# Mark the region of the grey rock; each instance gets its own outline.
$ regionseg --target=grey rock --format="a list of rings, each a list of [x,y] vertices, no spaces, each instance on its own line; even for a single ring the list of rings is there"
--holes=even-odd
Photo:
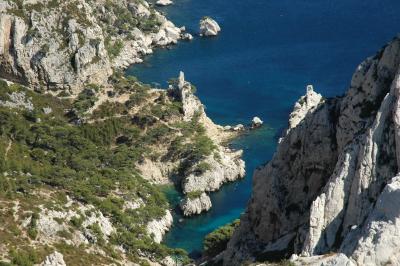
[[[211,200],[209,196],[205,193],[204,192],[198,197],[193,199],[188,197],[184,198],[180,203],[180,206],[183,212],[184,216],[190,216],[202,213],[204,211],[208,211],[212,206]]]
[[[246,260],[253,261],[261,254],[268,259],[268,255],[277,252],[282,255],[300,254],[302,262],[311,261],[311,265],[372,265],[399,264],[398,256],[399,252],[398,222],[400,215],[394,205],[398,200],[399,179],[397,173],[400,166],[400,100],[400,40],[396,38],[386,46],[374,58],[369,58],[358,67],[352,78],[350,88],[344,96],[325,100],[309,87],[305,96],[298,101],[289,119],[289,127],[282,139],[272,160],[265,166],[255,172],[254,176],[252,197],[241,219],[240,225],[232,237],[224,254],[224,265],[237,265]],[[342,253],[329,262],[325,260],[332,251]],[[293,236],[282,251],[282,245],[274,246],[275,243],[284,243],[284,239],[289,236]]]
[[[221,30],[221,29],[217,22],[211,18],[209,17],[205,17],[200,20],[200,35],[203,36],[216,36]]]
[[[46,257],[44,261],[44,262],[41,263],[40,266],[66,266],[66,264],[63,258],[63,255],[60,253],[56,251]]]

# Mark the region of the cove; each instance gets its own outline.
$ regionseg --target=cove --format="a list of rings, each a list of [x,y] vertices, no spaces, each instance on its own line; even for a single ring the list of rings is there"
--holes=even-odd
[[[173,229],[165,236],[165,242],[168,246],[183,248],[194,255],[201,251],[204,236],[218,227],[238,218],[245,208],[251,194],[251,176],[256,167],[266,162],[272,157],[280,133],[287,124],[288,115],[295,101],[305,93],[306,84],[313,84],[315,90],[325,97],[330,97],[343,94],[350,82],[351,76],[358,64],[365,58],[372,55],[384,43],[390,40],[398,33],[400,2],[396,0],[247,0],[216,1],[206,0],[175,0],[173,6],[159,8],[178,26],[184,25],[196,38],[190,42],[181,42],[170,49],[156,50],[154,54],[145,58],[144,64],[134,65],[127,70],[127,74],[136,76],[142,81],[148,83],[156,83],[166,88],[166,81],[172,77],[177,77],[180,70],[185,72],[186,79],[197,86],[197,94],[205,106],[208,116],[220,125],[247,123],[256,115],[262,118],[266,124],[263,128],[251,132],[233,141],[232,146],[244,150],[247,174],[244,180],[224,186],[220,191],[211,194],[213,209],[205,214],[179,222],[180,217],[176,215]],[[220,25],[223,31],[217,38],[201,38],[197,36],[199,19],[204,16],[212,16]],[[169,195],[172,201],[179,201],[179,195],[169,190]]]

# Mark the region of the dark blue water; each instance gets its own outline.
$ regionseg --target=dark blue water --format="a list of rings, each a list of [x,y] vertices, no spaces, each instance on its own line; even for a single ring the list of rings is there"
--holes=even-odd
[[[223,30],[217,38],[204,38],[196,37],[194,41],[177,45],[170,50],[157,50],[154,55],[147,57],[144,64],[132,66],[127,72],[148,83],[156,82],[165,88],[167,79],[177,76],[180,70],[184,71],[187,79],[197,86],[198,95],[207,108],[207,113],[214,121],[223,125],[249,122],[253,116],[258,115],[266,122],[267,126],[235,141],[232,145],[244,149],[248,175],[243,181],[225,186],[220,192],[212,194],[213,208],[211,212],[192,219],[187,219],[181,223],[177,222],[171,232],[167,234],[165,242],[172,247],[181,247],[191,252],[201,250],[203,237],[212,230],[237,218],[244,209],[251,192],[251,177],[255,167],[269,160],[276,147],[276,136],[287,123],[287,118],[295,100],[304,94],[306,84],[313,84],[315,89],[326,97],[340,95],[346,90],[353,72],[357,65],[368,56],[372,55],[383,45],[398,33],[400,22],[400,1],[396,0],[234,0],[227,1],[216,0],[175,0],[175,5],[162,9],[178,26],[185,25],[190,32],[196,34],[198,30],[198,20],[206,14],[216,19]]]

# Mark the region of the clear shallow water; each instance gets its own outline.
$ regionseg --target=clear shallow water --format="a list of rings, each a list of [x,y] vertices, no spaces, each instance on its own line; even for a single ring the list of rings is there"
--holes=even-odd
[[[132,66],[127,72],[148,83],[156,82],[165,88],[167,79],[177,76],[180,70],[184,71],[187,79],[197,86],[197,94],[206,106],[207,114],[216,122],[223,125],[229,124],[248,123],[253,116],[258,115],[266,122],[267,126],[234,141],[233,146],[244,149],[244,157],[248,174],[244,180],[224,187],[221,191],[211,194],[213,209],[204,215],[178,222],[179,216],[175,220],[175,226],[166,236],[165,242],[170,246],[183,248],[194,253],[201,250],[203,237],[212,230],[237,218],[244,209],[251,193],[251,177],[254,169],[271,158],[276,147],[277,136],[282,128],[286,126],[288,115],[294,103],[304,93],[306,84],[313,84],[315,89],[326,97],[340,95],[346,90],[353,72],[357,65],[368,56],[372,55],[386,42],[390,41],[399,31],[400,19],[400,1],[394,0],[235,0],[228,1],[214,0],[175,0],[175,5],[159,9],[166,12],[176,25],[185,25],[188,31],[195,35],[198,30],[198,22],[201,17],[207,15],[217,20],[222,28],[221,34],[215,38],[201,38],[196,36],[194,41],[181,43],[168,50],[157,50],[155,54],[147,57],[144,64]],[[176,200],[179,195],[170,195]]]

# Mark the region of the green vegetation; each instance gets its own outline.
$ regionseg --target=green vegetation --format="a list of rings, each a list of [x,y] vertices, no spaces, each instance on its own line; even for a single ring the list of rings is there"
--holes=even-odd
[[[96,96],[96,93],[98,89],[96,89],[92,87],[87,87],[79,94],[77,98],[73,104],[74,111],[75,111],[77,115],[82,116],[89,110],[89,108],[93,107],[96,101],[98,100]]]
[[[191,191],[193,192],[189,192],[185,195],[190,199],[194,199],[199,198],[202,194],[204,192],[200,191]]]
[[[123,42],[120,40],[112,41],[110,36],[108,36],[105,41],[105,43],[106,49],[110,58],[112,59],[118,56],[120,53],[123,47]]]
[[[206,236],[204,240],[204,251],[206,255],[212,257],[217,255],[221,252],[226,249],[227,244],[231,237],[236,227],[240,226],[239,225],[240,220],[238,219],[233,222],[217,229]]]
[[[38,233],[37,228],[37,222],[39,218],[39,214],[37,213],[33,213],[31,217],[31,220],[28,226],[28,234],[31,239],[36,239]]]
[[[137,125],[128,118],[120,118],[108,119],[91,124],[83,124],[75,125],[68,123],[69,118],[65,116],[65,110],[71,107],[67,100],[63,101],[48,95],[41,95],[30,91],[26,91],[35,107],[35,111],[31,112],[24,110],[0,107],[0,196],[10,199],[18,195],[31,196],[38,188],[53,189],[66,192],[70,197],[83,203],[92,204],[106,216],[110,217],[117,231],[111,238],[110,243],[123,246],[135,262],[140,252],[159,259],[176,251],[156,243],[146,234],[145,225],[150,221],[164,215],[168,204],[163,193],[156,187],[148,183],[136,172],[134,165],[146,152],[146,145],[161,141],[169,129],[161,125],[151,128],[147,134],[142,134]],[[113,195],[116,190],[120,193],[143,199],[145,205],[137,209],[124,211],[122,198]],[[93,104],[94,88],[86,88],[72,106],[81,111]],[[29,227],[29,236],[34,240],[37,235],[36,226],[37,214],[33,214]],[[10,87],[0,82],[2,95],[0,97],[7,97],[6,91],[25,90],[21,87]],[[81,227],[83,215],[71,219],[70,223],[77,228]],[[45,114],[40,109],[47,106],[53,109],[53,113]],[[126,141],[118,142],[123,135]],[[9,152],[5,151],[10,144]],[[95,233],[97,228],[91,228]],[[39,123],[37,118],[41,118]]]

